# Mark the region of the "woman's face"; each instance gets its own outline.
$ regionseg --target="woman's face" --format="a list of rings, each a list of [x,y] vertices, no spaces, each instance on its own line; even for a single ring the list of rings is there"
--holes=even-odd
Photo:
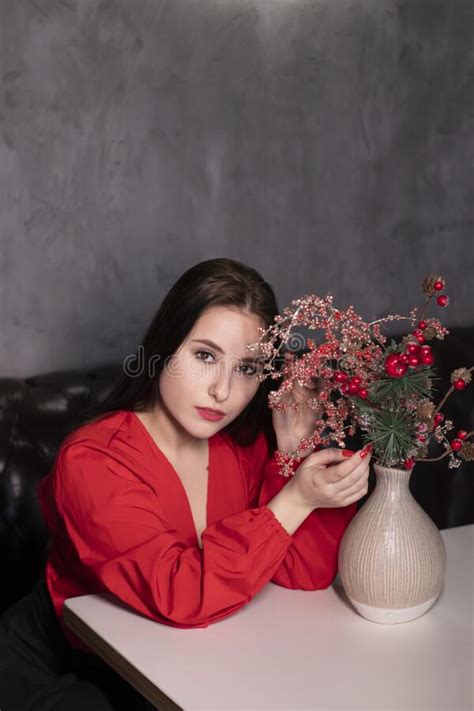
[[[174,355],[169,359],[160,375],[159,384],[162,405],[180,426],[194,438],[208,438],[231,423],[249,403],[256,393],[260,384],[256,377],[259,367],[258,358],[260,354],[248,351],[245,346],[258,340],[260,336],[258,328],[266,326],[256,315],[223,306],[214,306],[203,312],[186,338]],[[223,415],[213,416],[208,409],[220,411]]]

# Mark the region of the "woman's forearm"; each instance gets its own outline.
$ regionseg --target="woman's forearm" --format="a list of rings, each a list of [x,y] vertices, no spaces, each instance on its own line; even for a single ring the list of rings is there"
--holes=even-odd
[[[315,508],[295,501],[293,494],[293,490],[289,482],[266,506],[271,509],[277,519],[290,536],[295,532],[307,517]]]
[[[295,436],[283,436],[279,435],[281,436],[277,436],[277,449],[282,452],[288,453],[292,453],[296,451],[301,440]],[[299,450],[300,456],[304,458],[314,451],[313,447],[305,450]]]

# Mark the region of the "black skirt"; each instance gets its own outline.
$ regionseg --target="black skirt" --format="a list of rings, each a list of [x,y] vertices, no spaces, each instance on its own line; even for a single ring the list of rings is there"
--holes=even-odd
[[[0,711],[150,711],[155,708],[110,667],[97,656],[73,649],[63,634],[55,613],[43,574],[34,590],[7,609],[0,617]]]

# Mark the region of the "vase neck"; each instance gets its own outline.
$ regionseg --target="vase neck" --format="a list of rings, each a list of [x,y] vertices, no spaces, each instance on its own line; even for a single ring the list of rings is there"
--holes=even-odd
[[[409,483],[412,470],[408,470],[384,467],[375,463],[374,468],[376,475],[376,490],[379,495],[387,495],[392,498],[396,498],[404,496],[409,492]]]

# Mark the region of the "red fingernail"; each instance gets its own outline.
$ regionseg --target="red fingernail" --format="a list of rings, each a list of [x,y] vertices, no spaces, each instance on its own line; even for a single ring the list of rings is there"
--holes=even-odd
[[[374,445],[370,444],[363,448],[363,449],[360,453],[360,457],[363,458],[365,458],[372,450]]]
[[[342,453],[344,457],[348,457],[352,456],[355,452],[352,450],[347,449],[343,449],[342,452]]]

